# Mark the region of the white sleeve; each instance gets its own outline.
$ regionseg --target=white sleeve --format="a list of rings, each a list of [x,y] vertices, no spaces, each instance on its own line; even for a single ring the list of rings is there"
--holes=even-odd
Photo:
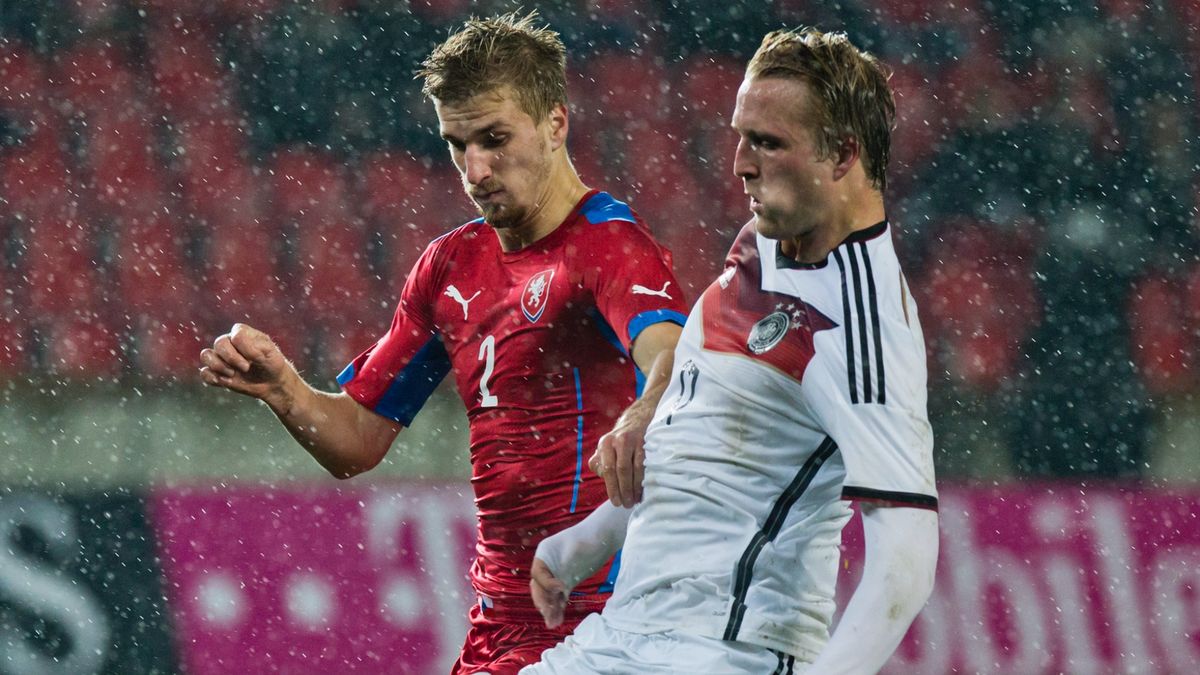
[[[829,642],[806,672],[825,675],[877,673],[886,663],[903,638],[912,622],[931,594],[938,556],[938,522],[936,512],[918,508],[864,506],[862,519],[866,546],[866,557],[863,574]]]
[[[815,356],[802,381],[809,403],[820,427],[837,444],[846,467],[843,498],[901,504],[937,509],[933,459],[933,438],[927,412],[925,354],[917,326],[908,326],[902,318],[885,315],[878,322],[880,341],[869,340],[867,357],[863,358],[863,342],[857,338],[846,339],[846,330],[862,335],[854,324],[814,335]]]
[[[626,536],[628,521],[632,509],[614,506],[606,500],[582,521],[541,541],[535,552],[535,558],[541,559],[555,576],[565,584],[568,592],[581,581],[589,577],[604,563],[611,558],[622,545]]]

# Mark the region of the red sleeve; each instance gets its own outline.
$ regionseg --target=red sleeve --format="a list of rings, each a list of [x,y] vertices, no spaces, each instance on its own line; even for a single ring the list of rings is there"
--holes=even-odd
[[[449,358],[436,331],[430,313],[432,305],[428,289],[434,286],[438,255],[446,236],[430,244],[409,273],[390,327],[380,340],[353,360],[336,379],[343,390],[362,405],[407,427],[433,391],[450,369]]]
[[[668,321],[682,326],[686,320],[687,305],[673,271],[670,251],[655,241],[642,223],[622,220],[614,220],[594,225],[596,235],[590,248],[593,276],[591,280],[592,289],[599,311],[616,335],[627,353],[642,330],[656,323]]]

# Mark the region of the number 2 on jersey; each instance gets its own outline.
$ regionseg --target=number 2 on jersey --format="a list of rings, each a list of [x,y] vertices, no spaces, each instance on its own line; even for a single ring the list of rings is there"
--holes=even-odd
[[[480,380],[481,407],[496,407],[499,399],[489,391],[488,382],[493,373],[495,364],[495,339],[493,335],[487,335],[481,344],[477,360],[485,360],[484,372]]]

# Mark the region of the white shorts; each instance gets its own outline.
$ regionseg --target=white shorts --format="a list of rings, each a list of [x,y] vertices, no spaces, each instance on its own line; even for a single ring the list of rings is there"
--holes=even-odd
[[[589,673],[608,675],[655,675],[704,673],[714,675],[793,675],[798,664],[793,656],[749,643],[726,641],[676,630],[645,634],[622,631],[611,626],[601,614],[592,614],[585,618],[563,642],[543,652],[540,662],[523,668],[519,675],[578,675]]]

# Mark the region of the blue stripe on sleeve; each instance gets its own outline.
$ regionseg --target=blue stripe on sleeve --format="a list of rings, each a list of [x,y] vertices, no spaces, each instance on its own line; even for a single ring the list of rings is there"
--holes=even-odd
[[[619,338],[611,326],[596,307],[593,307],[588,310],[588,315],[595,323],[601,334],[608,343],[612,345],[623,355],[627,356],[629,355]]]
[[[450,370],[450,363],[448,355],[439,336],[434,336],[417,352],[405,368],[397,374],[375,407],[375,412],[407,426],[411,424],[412,420],[436,387]]]
[[[672,322],[682,326],[686,323],[686,316],[678,311],[663,309],[658,309],[640,313],[631,319],[628,326],[630,345],[634,342],[639,334],[648,327],[654,324],[662,322]]]
[[[352,362],[346,366],[344,370],[336,377],[339,387],[343,387],[355,377],[356,371],[354,363]]]
[[[577,417],[577,452],[575,476],[570,507],[570,513],[575,513],[577,506],[577,499],[582,477],[582,465],[584,432],[583,427],[584,421],[581,383],[579,369],[573,368],[577,400],[577,409],[580,413]]]
[[[609,593],[613,592],[620,568],[621,562],[621,557],[623,549],[619,549],[615,555],[605,582],[598,587],[598,593]]]

